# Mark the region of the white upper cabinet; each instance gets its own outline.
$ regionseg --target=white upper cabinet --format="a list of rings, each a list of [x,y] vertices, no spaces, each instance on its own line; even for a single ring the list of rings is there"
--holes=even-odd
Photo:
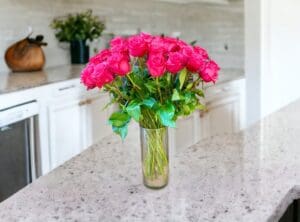
[[[229,0],[157,0],[155,1],[167,2],[180,4],[197,3],[203,3],[220,4],[229,4]]]

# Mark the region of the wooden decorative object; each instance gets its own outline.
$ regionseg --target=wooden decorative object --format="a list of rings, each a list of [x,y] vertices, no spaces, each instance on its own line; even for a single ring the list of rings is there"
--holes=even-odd
[[[43,50],[41,46],[45,46],[48,44],[44,42],[43,43],[43,38],[42,34],[35,37],[37,38],[30,38],[29,36],[15,43],[9,47],[6,51],[5,56],[5,60],[9,68],[14,72],[23,72],[38,71],[42,69],[45,63],[45,56]]]

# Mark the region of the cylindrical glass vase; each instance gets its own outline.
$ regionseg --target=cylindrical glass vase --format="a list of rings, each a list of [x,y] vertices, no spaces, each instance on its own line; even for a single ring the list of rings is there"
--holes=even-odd
[[[150,129],[140,128],[141,147],[142,159],[142,163],[143,177],[144,185],[150,188],[157,189],[165,187],[168,183],[169,171],[169,167],[168,144],[168,133],[167,128],[154,129]]]

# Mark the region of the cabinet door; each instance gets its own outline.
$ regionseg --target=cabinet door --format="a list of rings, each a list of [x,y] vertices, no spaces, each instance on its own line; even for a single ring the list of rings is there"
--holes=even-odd
[[[103,138],[104,137],[111,134],[112,130],[109,124],[108,123],[108,119],[112,110],[112,106],[109,107],[104,110],[103,109],[105,106],[109,101],[109,95],[107,94],[103,94],[92,98],[87,99],[87,111],[86,115],[87,119],[87,147],[97,142]]]
[[[49,138],[51,158],[51,167],[52,169],[63,163],[71,158],[77,154],[83,149],[84,145],[84,137],[85,133],[84,122],[84,103],[77,99],[73,100],[70,99],[70,103],[67,99],[58,103],[54,104],[49,107],[48,124],[49,122]]]
[[[222,99],[216,99],[207,103],[207,111],[201,114],[201,138],[205,138],[209,136],[226,133],[232,133],[238,131],[240,128],[240,109],[239,111],[240,106],[239,102],[240,102],[238,95],[232,95],[226,97]]]
[[[187,117],[181,118],[177,120],[176,127],[171,133],[175,134],[172,138],[173,142],[172,145],[174,146],[175,152],[181,150],[182,150],[194,144],[199,141],[200,137],[199,136],[199,123],[200,125],[199,118],[199,114],[200,113],[196,112],[191,115]]]

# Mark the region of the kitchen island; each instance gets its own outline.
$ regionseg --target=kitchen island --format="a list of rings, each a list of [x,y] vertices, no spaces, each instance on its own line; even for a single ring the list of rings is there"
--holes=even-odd
[[[134,124],[127,138],[123,144],[118,137],[111,135],[46,175],[40,178],[0,204],[0,215],[1,221],[170,221],[243,221],[252,222],[277,221],[291,202],[295,199],[300,198],[300,130],[300,100],[272,114],[255,125],[237,134],[217,136],[205,140],[177,153],[171,152],[170,163],[170,178],[169,185],[161,190],[152,190],[143,186],[142,181],[138,129]]]

